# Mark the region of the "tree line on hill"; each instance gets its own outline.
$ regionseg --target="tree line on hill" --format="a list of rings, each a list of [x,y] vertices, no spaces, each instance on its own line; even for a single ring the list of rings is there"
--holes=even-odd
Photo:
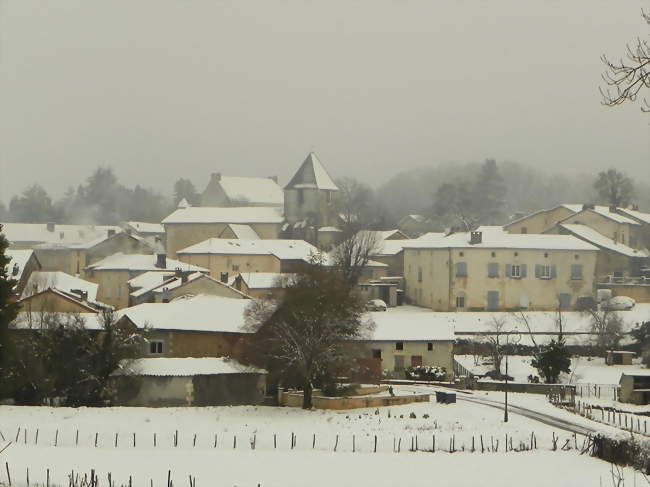
[[[429,231],[441,231],[447,228],[466,230],[478,225],[502,225],[515,217],[563,203],[591,203],[621,206],[636,203],[641,209],[650,210],[650,184],[636,178],[633,185],[631,178],[614,168],[597,174],[573,176],[547,173],[516,162],[500,162],[489,159],[481,163],[450,163],[405,170],[395,175],[377,189],[355,178],[343,177],[335,181],[340,189],[337,200],[339,213],[350,223],[377,230],[395,228],[402,217],[409,214],[419,214],[429,218]],[[192,205],[200,204],[200,194],[192,181],[186,178],[177,179],[169,195],[138,185],[128,187],[120,182],[111,167],[98,167],[86,180],[75,187],[71,186],[60,199],[53,199],[42,185],[34,184],[12,198],[7,208],[0,201],[0,221],[42,223],[52,221],[63,223],[113,224],[129,220],[158,222],[174,210],[182,198]]]

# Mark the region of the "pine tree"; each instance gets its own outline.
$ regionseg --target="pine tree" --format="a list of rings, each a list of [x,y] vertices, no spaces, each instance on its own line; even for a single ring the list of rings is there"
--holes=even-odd
[[[557,383],[561,372],[569,373],[571,364],[570,354],[561,335],[557,340],[552,339],[549,344],[541,346],[536,354],[534,359],[531,361],[531,365],[536,368],[546,383]]]
[[[2,227],[0,224],[0,377],[3,377],[7,365],[9,349],[9,324],[16,318],[19,306],[16,301],[16,295],[14,291],[16,281],[12,279],[8,273],[7,267],[10,260],[5,252],[9,245],[7,240],[2,233]]]

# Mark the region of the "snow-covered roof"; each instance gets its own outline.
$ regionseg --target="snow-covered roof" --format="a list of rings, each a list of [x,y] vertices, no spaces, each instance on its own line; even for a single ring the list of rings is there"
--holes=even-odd
[[[126,224],[134,230],[139,233],[144,234],[160,234],[164,233],[164,228],[161,223],[156,223],[133,221],[127,221]]]
[[[580,224],[573,224],[561,223],[560,226],[574,235],[599,247],[619,253],[628,257],[648,257],[649,253],[645,250],[637,250],[607,237],[597,231],[586,225]]]
[[[238,239],[259,240],[260,238],[253,228],[249,225],[239,224],[229,224],[228,226],[232,231]]]
[[[371,254],[374,256],[390,256],[395,255],[402,251],[406,245],[410,245],[416,241],[413,239],[402,239],[400,240],[385,240],[377,245],[377,249]]]
[[[561,204],[560,206],[565,208],[575,213],[582,211],[583,207],[583,205],[581,204]]]
[[[32,249],[18,250],[7,249],[4,254],[10,259],[8,263],[5,267],[5,271],[9,277],[18,281],[21,279],[25,268],[30,259],[34,253]],[[14,266],[17,266],[17,274],[13,273]]]
[[[69,245],[90,242],[108,236],[109,230],[116,233],[121,231],[121,227],[115,226],[85,225],[51,224],[43,223],[2,223],[2,230],[9,242],[14,244],[22,242],[31,243],[43,243]]]
[[[406,306],[390,308],[386,311],[378,312],[373,312],[366,314],[375,322],[375,328],[370,337],[364,340],[381,341],[453,341],[455,337],[453,324],[437,320],[436,313],[426,309]]]
[[[289,281],[296,276],[296,274],[288,273],[277,273],[258,272],[254,273],[240,273],[237,277],[241,278],[249,289],[268,289],[280,287],[284,287],[285,283]]]
[[[609,210],[611,209],[607,206],[597,205],[592,208],[587,208],[583,211],[589,211],[594,212],[604,217],[614,221],[618,223],[622,223],[634,225],[640,225],[637,221],[615,212]]]
[[[314,152],[310,152],[290,181],[285,188],[288,189],[315,189],[337,191],[338,188]]]
[[[186,254],[232,254],[255,255],[268,255],[272,254],[266,248],[263,240],[226,239],[216,238],[210,238],[203,241],[183,249],[177,251],[177,255]]]
[[[120,314],[129,318],[140,329],[148,328],[157,329],[214,332],[244,333],[245,318],[244,313],[251,300],[245,299],[229,298],[217,296],[199,295],[194,297],[178,298],[168,303],[145,303],[121,310]]]
[[[36,271],[31,274],[23,291],[21,298],[25,298],[48,288],[54,288],[67,293],[81,297],[76,293],[71,292],[75,290],[83,291],[87,293],[87,300],[92,302],[96,300],[98,284],[84,280],[60,271]]]
[[[541,209],[517,218],[504,225],[504,229],[522,221],[543,213],[547,213],[560,208],[564,208],[570,211],[575,214],[583,210],[583,204],[561,204],[552,208],[545,209]]]
[[[330,226],[326,226],[328,227],[321,227],[317,230],[320,232],[342,232],[342,230],[341,230],[336,227]]]
[[[318,249],[304,240],[276,239],[260,239],[256,240],[211,238],[204,241],[181,250],[177,251],[177,254],[229,254],[252,255],[273,255],[282,260],[303,260],[308,261],[313,255],[318,253]]]
[[[209,375],[236,374],[265,374],[266,371],[252,367],[243,365],[235,360],[228,357],[220,357],[218,358],[208,357],[202,358],[145,358],[122,362],[113,375],[158,376],[186,376]]]
[[[248,224],[263,223],[282,223],[283,219],[281,207],[190,207],[186,208],[180,208],[176,210],[162,221],[163,224],[186,223],[221,223],[225,224],[230,223]]]
[[[619,208],[619,211],[630,217],[643,222],[643,223],[650,224],[650,213],[641,212],[641,211],[623,208]]]
[[[422,236],[405,246],[405,248],[421,249],[446,248],[479,248],[483,249],[490,248],[533,249],[548,250],[598,250],[598,248],[582,240],[570,235],[532,234],[514,234],[493,232],[483,233],[481,243],[470,244],[470,232],[460,232],[450,234],[446,236],[435,233],[429,233]]]
[[[188,271],[208,272],[208,270],[200,267],[178,261],[170,258],[166,258],[166,266],[164,269],[156,266],[157,260],[157,256],[152,254],[132,254],[116,253],[88,266],[87,269],[100,271],[109,270],[124,270],[145,272],[146,271],[173,271],[177,269]]]
[[[177,276],[176,273],[154,272],[147,272],[129,281],[130,289],[133,289],[130,295],[137,298],[151,292],[158,294],[173,290],[198,279],[205,279],[213,282],[218,285],[227,287],[229,286],[201,272],[195,272],[187,274],[184,281],[182,276]],[[245,297],[247,296],[233,288],[233,292],[238,293]]]
[[[249,202],[258,204],[279,205],[283,205],[284,199],[284,194],[282,189],[272,178],[250,177],[243,177],[221,176],[219,182],[227,197],[234,202]]]
[[[65,313],[35,312],[31,312],[19,312],[16,318],[10,326],[17,329],[37,329],[41,328],[42,324],[47,322],[52,319],[52,315],[59,315],[64,319],[72,319],[79,318],[83,320],[85,329],[92,330],[103,330],[100,314],[94,312],[82,313]]]
[[[421,223],[425,222],[427,218],[425,216],[417,214],[410,214],[405,216],[400,220],[400,224],[403,220],[407,219],[411,219],[419,223]]]

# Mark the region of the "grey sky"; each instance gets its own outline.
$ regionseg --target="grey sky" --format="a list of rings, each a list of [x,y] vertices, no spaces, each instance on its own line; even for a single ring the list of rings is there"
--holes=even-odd
[[[68,184],[76,184],[100,163],[110,164],[124,183],[150,185],[169,193],[176,177],[190,177],[202,191],[211,171],[234,175],[278,175],[284,183],[309,150],[315,150],[334,176],[352,175],[378,185],[403,168],[442,162],[481,160],[486,157],[532,164],[551,170],[595,171],[613,165],[646,179],[650,173],[650,118],[633,105],[610,109],[601,106],[598,88],[603,67],[598,56],[623,54],[625,43],[649,31],[639,15],[644,0],[513,0],[339,1],[234,0],[230,1],[166,0],[0,0],[0,198],[5,200],[37,180],[58,197]]]

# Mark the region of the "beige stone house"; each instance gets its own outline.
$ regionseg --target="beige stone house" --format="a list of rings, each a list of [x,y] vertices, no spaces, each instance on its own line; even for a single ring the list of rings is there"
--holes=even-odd
[[[97,301],[98,284],[58,271],[36,271],[31,274],[21,295],[22,299],[50,288],[53,288],[78,297],[85,301],[92,303]]]
[[[85,270],[85,278],[99,285],[97,299],[100,301],[120,309],[129,306],[130,296],[129,281],[135,277],[146,272],[153,272],[174,273],[178,269],[182,271],[201,272],[208,273],[207,269],[167,258],[165,254],[150,255],[146,254],[128,254],[117,253],[88,266]]]
[[[620,213],[616,207],[612,207],[589,205],[585,205],[583,210],[562,220],[557,223],[568,224],[578,224],[585,225],[617,243],[623,244],[635,249],[640,249],[644,248],[643,229],[641,224],[637,221]]]
[[[223,176],[219,173],[213,173],[208,184],[202,194],[201,199],[201,206],[208,207],[242,207],[249,206],[266,207],[273,206],[282,207],[284,203],[283,189],[278,185],[276,176],[263,178],[257,177],[241,177]]]
[[[126,320],[145,334],[143,357],[237,357],[243,340],[248,334],[245,328],[245,311],[251,300],[246,299],[236,299],[217,296],[200,295],[193,297],[180,297],[168,303],[146,303],[123,309],[120,320]]]
[[[279,238],[283,221],[282,208],[278,207],[187,207],[178,209],[162,221],[166,231],[166,249],[169,257],[175,257],[177,251],[199,243],[211,238],[218,238],[223,235],[228,237],[227,228],[231,224],[248,225],[261,239],[274,239]]]
[[[410,303],[440,311],[486,310],[490,311],[516,309],[553,310],[560,306],[566,309],[574,307],[580,298],[593,297],[595,271],[598,247],[570,235],[532,235],[477,231],[468,233],[455,233],[441,237],[437,234],[422,236],[404,249],[404,258],[406,289],[406,298]]]
[[[504,228],[508,233],[517,234],[539,234],[544,233],[556,226],[557,223],[583,210],[583,205],[579,204],[562,204],[552,208],[540,210],[533,213],[517,219],[505,225]]]
[[[447,322],[436,320],[436,313],[426,310],[410,307],[401,307],[382,312],[374,312],[368,314],[375,326],[370,335],[361,340],[367,350],[367,357],[380,362],[381,369],[400,376],[406,368],[422,365],[444,367],[447,372],[447,379],[453,379],[454,370],[453,363],[453,346],[455,337],[453,325]]]
[[[639,276],[642,268],[649,264],[649,252],[645,249],[637,249],[616,241],[583,224],[559,223],[556,228],[561,233],[575,236],[599,248],[596,264],[596,275],[598,282],[605,281],[613,282],[619,278]]]
[[[318,249],[312,245],[302,240],[287,240],[283,239],[271,240],[264,239],[254,240],[212,238],[198,244],[177,251],[177,256],[180,261],[209,269],[211,276],[227,283],[230,278],[240,273],[253,273],[257,272],[274,273],[296,272],[299,267],[310,261],[311,257],[318,254]]]
[[[99,310],[95,303],[90,303],[78,295],[71,293],[64,292],[55,288],[48,288],[43,290],[22,298],[18,301],[23,311],[27,313],[97,313]]]
[[[30,249],[37,245],[41,244],[60,245],[65,247],[74,244],[79,244],[98,240],[108,235],[109,231],[116,234],[122,230],[117,226],[89,225],[78,225],[58,224],[53,222],[47,223],[1,223],[3,233],[9,241],[11,249]]]
[[[202,272],[182,271],[178,269],[175,273],[155,272],[146,272],[128,281],[130,293],[130,305],[132,306],[143,303],[165,303],[182,296],[211,295],[239,299],[247,299],[248,296],[225,283],[219,281]]]
[[[85,242],[65,244],[53,244],[47,243],[36,245],[34,249],[42,265],[42,269],[48,271],[62,271],[68,274],[78,274],[82,275],[86,267],[106,257],[117,253],[130,254],[153,254],[153,248],[142,238],[131,235],[125,232],[115,232],[110,228],[106,234],[94,240]]]
[[[262,299],[270,297],[280,298],[284,288],[296,274],[290,273],[254,272],[248,273],[239,273],[232,281],[232,286],[243,293],[255,299]]]

